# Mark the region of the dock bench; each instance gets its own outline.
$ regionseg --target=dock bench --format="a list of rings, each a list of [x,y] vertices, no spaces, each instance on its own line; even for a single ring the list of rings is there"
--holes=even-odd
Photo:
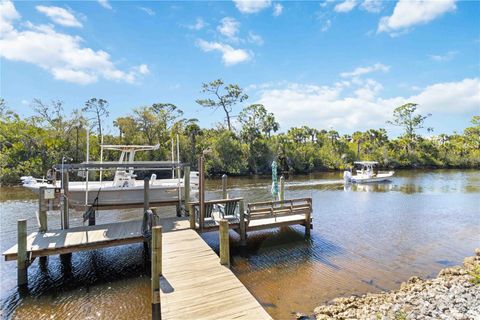
[[[312,220],[311,216],[312,208],[312,198],[298,198],[279,201],[256,202],[247,204],[247,212],[245,213],[247,229],[249,231],[278,227],[294,225],[299,224],[305,226],[305,232],[308,236],[312,227]]]

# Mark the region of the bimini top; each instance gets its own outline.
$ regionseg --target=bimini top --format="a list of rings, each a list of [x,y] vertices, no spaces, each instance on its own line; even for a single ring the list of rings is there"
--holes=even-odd
[[[380,164],[376,161],[355,161],[354,164],[369,165],[375,165]]]
[[[101,147],[105,150],[112,150],[129,152],[134,151],[146,151],[155,150],[159,149],[160,145],[161,144],[156,144],[158,145],[101,145]]]

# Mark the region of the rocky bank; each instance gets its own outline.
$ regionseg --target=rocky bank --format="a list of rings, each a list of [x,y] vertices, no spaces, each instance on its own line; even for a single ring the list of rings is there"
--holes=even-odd
[[[475,250],[476,256],[465,258],[463,267],[455,267],[443,269],[435,279],[423,280],[417,277],[412,277],[407,282],[402,284],[399,290],[376,294],[369,294],[344,298],[336,298],[329,304],[317,307],[314,312],[317,320],[330,319],[371,319],[375,320],[426,319],[446,319],[465,320],[470,319],[480,320],[480,248]]]

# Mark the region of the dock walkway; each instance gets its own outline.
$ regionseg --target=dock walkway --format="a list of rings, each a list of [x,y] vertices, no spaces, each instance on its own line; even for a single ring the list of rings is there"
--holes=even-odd
[[[27,251],[31,259],[44,256],[70,253],[87,250],[91,250],[113,246],[144,242],[145,239],[142,233],[142,220],[133,220],[130,221],[111,223],[92,226],[83,226],[66,229],[50,230],[44,233],[38,232],[31,233],[27,238]],[[161,219],[160,222],[165,232],[176,230],[180,230],[189,228],[189,223],[187,219],[171,218]],[[17,260],[18,245],[15,245],[3,253],[6,261]]]
[[[229,269],[219,263],[219,258],[215,253],[193,229],[174,232],[163,233],[162,272],[163,276],[160,282],[162,320],[170,319],[272,319],[259,303]]]

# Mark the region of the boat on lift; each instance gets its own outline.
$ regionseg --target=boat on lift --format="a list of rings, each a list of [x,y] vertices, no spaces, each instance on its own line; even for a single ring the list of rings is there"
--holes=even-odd
[[[90,206],[96,201],[96,205],[102,206],[132,204],[141,204],[144,200],[144,179],[138,180],[134,170],[138,169],[154,171],[171,170],[171,178],[159,179],[155,173],[150,175],[149,194],[151,203],[158,202],[179,201],[184,191],[184,186],[185,177],[179,177],[182,164],[178,161],[153,161],[135,162],[135,156],[136,152],[157,150],[159,145],[152,146],[146,145],[101,145],[101,154],[103,158],[103,150],[121,151],[121,155],[117,162],[103,162],[102,158],[100,162],[87,162],[80,164],[65,164],[62,158],[62,165],[58,165],[54,168],[59,171],[68,170],[77,170],[80,176],[84,177],[86,181],[68,181],[68,196],[70,204],[75,207]],[[40,186],[49,189],[62,189],[62,183],[47,175],[47,179],[39,179],[29,176],[21,178],[23,186],[38,193]],[[193,199],[198,195],[198,172],[190,172],[190,193]],[[103,180],[103,173],[108,170],[114,170],[115,172],[113,180]],[[89,181],[90,171],[99,171],[99,181]]]
[[[372,183],[389,181],[393,177],[395,173],[394,171],[385,172],[381,172],[376,169],[378,162],[374,161],[357,161],[353,163],[360,168],[356,170],[356,175],[352,175],[352,171],[344,171],[344,175],[343,175],[345,183]]]

